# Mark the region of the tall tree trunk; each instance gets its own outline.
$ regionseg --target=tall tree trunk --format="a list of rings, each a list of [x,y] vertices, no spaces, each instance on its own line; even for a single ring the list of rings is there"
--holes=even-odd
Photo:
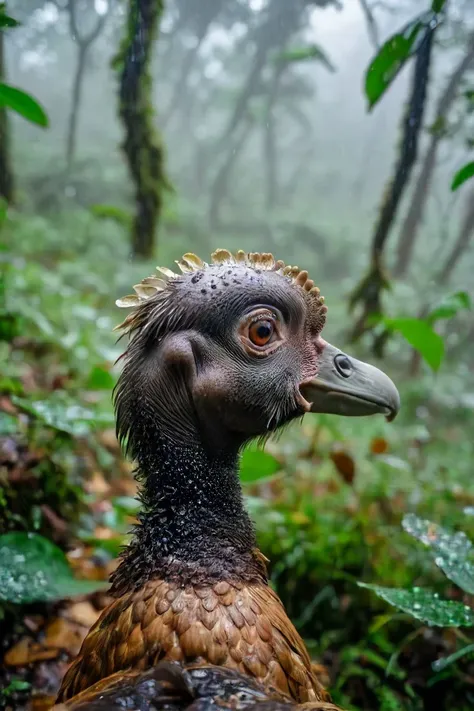
[[[217,153],[221,151],[229,141],[241,122],[247,118],[250,101],[259,89],[263,70],[267,62],[267,57],[271,50],[283,47],[287,41],[296,30],[301,17],[302,5],[284,0],[271,0],[267,12],[266,18],[255,33],[255,52],[252,64],[242,89],[238,96],[228,123],[219,141]]]
[[[367,332],[373,330],[376,320],[382,313],[382,293],[389,288],[389,282],[384,263],[384,250],[402,198],[417,156],[419,137],[421,129],[426,101],[428,79],[431,60],[434,35],[437,27],[430,27],[425,36],[415,58],[412,83],[410,89],[410,96],[403,120],[403,136],[393,177],[385,191],[374,232],[371,249],[371,263],[367,273],[353,291],[349,301],[349,309],[351,313],[357,305],[361,305],[361,314],[354,322],[350,335],[351,341],[356,342]],[[386,335],[374,339],[373,348],[375,355],[380,356],[386,340]]]
[[[280,64],[275,68],[267,98],[265,110],[263,151],[264,165],[266,176],[265,187],[266,185],[265,206],[268,212],[274,208],[278,200],[279,184],[278,178],[277,149],[277,135],[275,121],[274,108],[280,84],[281,78],[285,68],[283,64]]]
[[[189,17],[188,21],[192,21],[195,26],[195,36],[196,40],[195,45],[187,51],[182,62],[178,79],[174,88],[173,94],[168,108],[164,115],[163,126],[166,126],[176,111],[181,106],[184,94],[187,87],[188,79],[203,41],[207,35],[211,24],[219,14],[222,8],[223,0],[200,0],[199,4],[190,6],[194,8],[194,17]]]
[[[439,274],[437,281],[440,284],[447,284],[453,272],[461,257],[465,252],[469,244],[474,233],[474,188],[471,188],[466,197],[465,210],[457,238],[447,259]]]
[[[98,16],[95,28],[87,35],[82,35],[79,29],[77,18],[77,0],[68,0],[67,7],[69,15],[69,33],[76,43],[78,48],[76,70],[73,83],[71,107],[67,132],[66,149],[66,159],[68,170],[71,167],[75,154],[77,139],[77,130],[80,107],[87,55],[92,45],[100,34],[105,24],[111,3],[108,4],[107,12]]]
[[[221,223],[221,207],[229,189],[229,181],[235,164],[245,144],[249,137],[253,124],[253,117],[247,116],[246,122],[240,124],[240,130],[215,176],[211,191],[211,199],[209,211],[209,223],[211,228],[215,229],[219,227]]]
[[[10,141],[9,120],[5,107],[0,107],[0,196],[10,204],[14,202],[14,179],[12,169],[10,147]],[[4,32],[0,29],[0,81],[4,81],[5,75],[4,44]]]
[[[163,10],[164,0],[129,0],[128,13],[127,33],[116,61],[120,68],[119,113],[125,129],[125,137],[123,148],[130,172],[135,185],[135,195],[136,211],[132,228],[132,253],[134,257],[149,258],[153,255],[156,231],[160,217],[163,201],[163,191],[168,185],[165,173],[163,145],[153,127],[152,88],[150,65],[153,48]]]
[[[67,165],[70,169],[76,150],[76,143],[78,116],[82,93],[82,89],[85,70],[85,63],[87,52],[87,48],[83,45],[79,43],[78,48],[76,70],[73,84],[72,97],[67,136],[66,155]]]
[[[163,126],[166,127],[170,120],[181,103],[187,84],[188,78],[198,53],[198,52],[206,33],[205,29],[204,32],[196,38],[196,44],[187,51],[181,66],[181,70],[173,92],[170,104],[163,118]]]
[[[439,100],[436,112],[436,118],[434,124],[435,129],[431,135],[430,141],[406,217],[401,230],[397,251],[397,258],[394,272],[396,276],[403,277],[407,272],[413,253],[416,238],[423,216],[435,168],[438,149],[444,134],[444,126],[447,115],[456,97],[459,85],[468,68],[474,64],[474,32],[470,35],[467,52],[453,72]]]

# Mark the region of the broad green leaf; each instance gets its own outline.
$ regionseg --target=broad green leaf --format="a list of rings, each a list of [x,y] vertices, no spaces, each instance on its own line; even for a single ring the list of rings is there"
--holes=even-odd
[[[468,311],[471,307],[471,302],[470,295],[464,291],[460,291],[449,295],[437,306],[429,313],[427,320],[432,324],[441,319],[448,319],[453,317],[461,310],[467,309]]]
[[[107,582],[79,580],[75,578],[64,553],[52,542],[37,534],[17,532],[0,535],[0,600],[21,604],[39,601],[51,601],[79,595],[84,595],[107,587]]]
[[[240,478],[243,483],[253,483],[273,475],[280,469],[280,463],[271,455],[262,450],[253,446],[246,449],[243,454],[241,459],[240,474]]]
[[[466,655],[474,653],[474,644],[469,644],[461,649],[446,657],[444,657],[433,662],[432,667],[434,671],[439,672],[443,670],[447,667]]]
[[[446,2],[446,0],[433,0],[431,8],[433,12],[437,13],[441,12]]]
[[[454,191],[458,189],[461,185],[474,176],[474,161],[472,161],[463,166],[454,176],[451,185],[451,190]]]
[[[357,583],[362,587],[372,590],[380,597],[392,605],[429,625],[447,627],[474,626],[474,610],[468,606],[459,602],[440,599],[437,593],[416,587],[411,590],[384,587],[371,584]]]
[[[319,45],[313,44],[305,47],[290,49],[277,55],[276,60],[285,63],[291,63],[312,60],[317,60],[326,66],[331,72],[335,72],[335,68],[325,52]]]
[[[403,518],[402,525],[405,531],[430,548],[436,564],[445,574],[451,580],[467,593],[474,594],[474,564],[468,558],[473,554],[473,544],[463,532],[451,533],[435,523],[428,520],[419,518],[413,514],[408,514]]]
[[[0,30],[4,28],[15,28],[21,24],[16,20],[7,14],[5,10],[5,3],[0,3]]]
[[[89,390],[111,390],[115,384],[115,380],[108,370],[99,366],[94,366],[89,375],[86,386]]]
[[[401,334],[410,345],[418,351],[427,363],[434,371],[438,370],[442,362],[444,355],[444,342],[440,335],[435,332],[431,326],[426,320],[414,318],[400,318],[396,319],[384,319],[384,323],[388,328]]]
[[[58,392],[52,395],[46,400],[28,400],[14,395],[11,400],[23,409],[36,417],[53,429],[64,432],[76,437],[82,437],[88,434],[93,425],[102,424],[111,424],[111,418],[105,414],[99,416],[94,412],[79,405],[73,400]]]
[[[25,92],[15,87],[0,82],[0,107],[6,107],[15,111],[29,121],[43,127],[48,127],[48,118],[44,110],[38,102]]]
[[[369,110],[373,108],[396,77],[407,61],[416,51],[428,32],[433,30],[431,24],[437,17],[430,11],[419,16],[405,26],[401,32],[395,34],[386,41],[370,64],[366,72],[365,85],[365,91],[369,105]]]

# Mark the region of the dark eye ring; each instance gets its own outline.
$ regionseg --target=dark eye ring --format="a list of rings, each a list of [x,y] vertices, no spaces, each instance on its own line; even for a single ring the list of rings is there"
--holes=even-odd
[[[352,364],[350,360],[346,355],[342,354],[337,354],[334,359],[334,363],[337,371],[342,377],[347,378],[351,375],[353,371]]]

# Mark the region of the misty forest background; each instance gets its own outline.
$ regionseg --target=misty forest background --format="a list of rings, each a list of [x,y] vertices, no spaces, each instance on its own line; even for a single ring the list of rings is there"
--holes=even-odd
[[[0,8],[0,621],[0,707],[42,710],[50,707],[65,669],[107,600],[104,583],[127,536],[137,508],[131,464],[122,459],[115,437],[110,394],[118,373],[114,363],[121,350],[111,330],[122,319],[113,302],[159,264],[170,267],[187,250],[206,258],[215,247],[272,252],[280,259],[308,270],[326,298],[329,315],[324,337],[355,355],[382,365],[400,387],[403,407],[396,423],[312,416],[260,450],[252,445],[242,456],[242,479],[262,550],[271,560],[272,581],[316,660],[324,666],[334,701],[346,709],[391,711],[468,710],[474,703],[474,567],[470,537],[474,537],[474,368],[472,311],[474,252],[474,6],[469,0],[11,0]]]

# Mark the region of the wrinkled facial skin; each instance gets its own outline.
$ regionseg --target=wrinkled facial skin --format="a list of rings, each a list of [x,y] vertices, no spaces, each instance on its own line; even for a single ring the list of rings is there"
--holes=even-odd
[[[250,438],[267,433],[310,410],[351,415],[395,412],[398,408],[396,390],[390,380],[376,369],[353,360],[352,379],[332,364],[337,354],[342,355],[319,336],[325,320],[325,308],[316,296],[275,271],[259,270],[240,264],[211,265],[202,270],[183,275],[169,283],[166,291],[138,307],[137,327],[125,355],[125,364],[115,395],[119,436],[135,436],[130,448],[138,450],[140,438],[151,425],[170,437],[186,441],[197,438],[215,448],[224,448],[232,444],[238,446]],[[378,377],[384,378],[379,398]]]
[[[311,299],[299,288],[280,275],[269,271],[258,273],[251,269],[236,266],[213,269],[197,282],[198,294],[194,295],[190,289],[184,299],[192,299],[200,310],[195,329],[205,338],[201,343],[202,366],[198,366],[193,391],[194,402],[203,422],[208,422],[217,418],[228,430],[251,436],[262,434],[305,412],[306,404],[299,391],[299,383],[317,373],[317,340],[322,324],[321,312],[311,308]],[[269,342],[259,338],[260,325],[272,332]]]

